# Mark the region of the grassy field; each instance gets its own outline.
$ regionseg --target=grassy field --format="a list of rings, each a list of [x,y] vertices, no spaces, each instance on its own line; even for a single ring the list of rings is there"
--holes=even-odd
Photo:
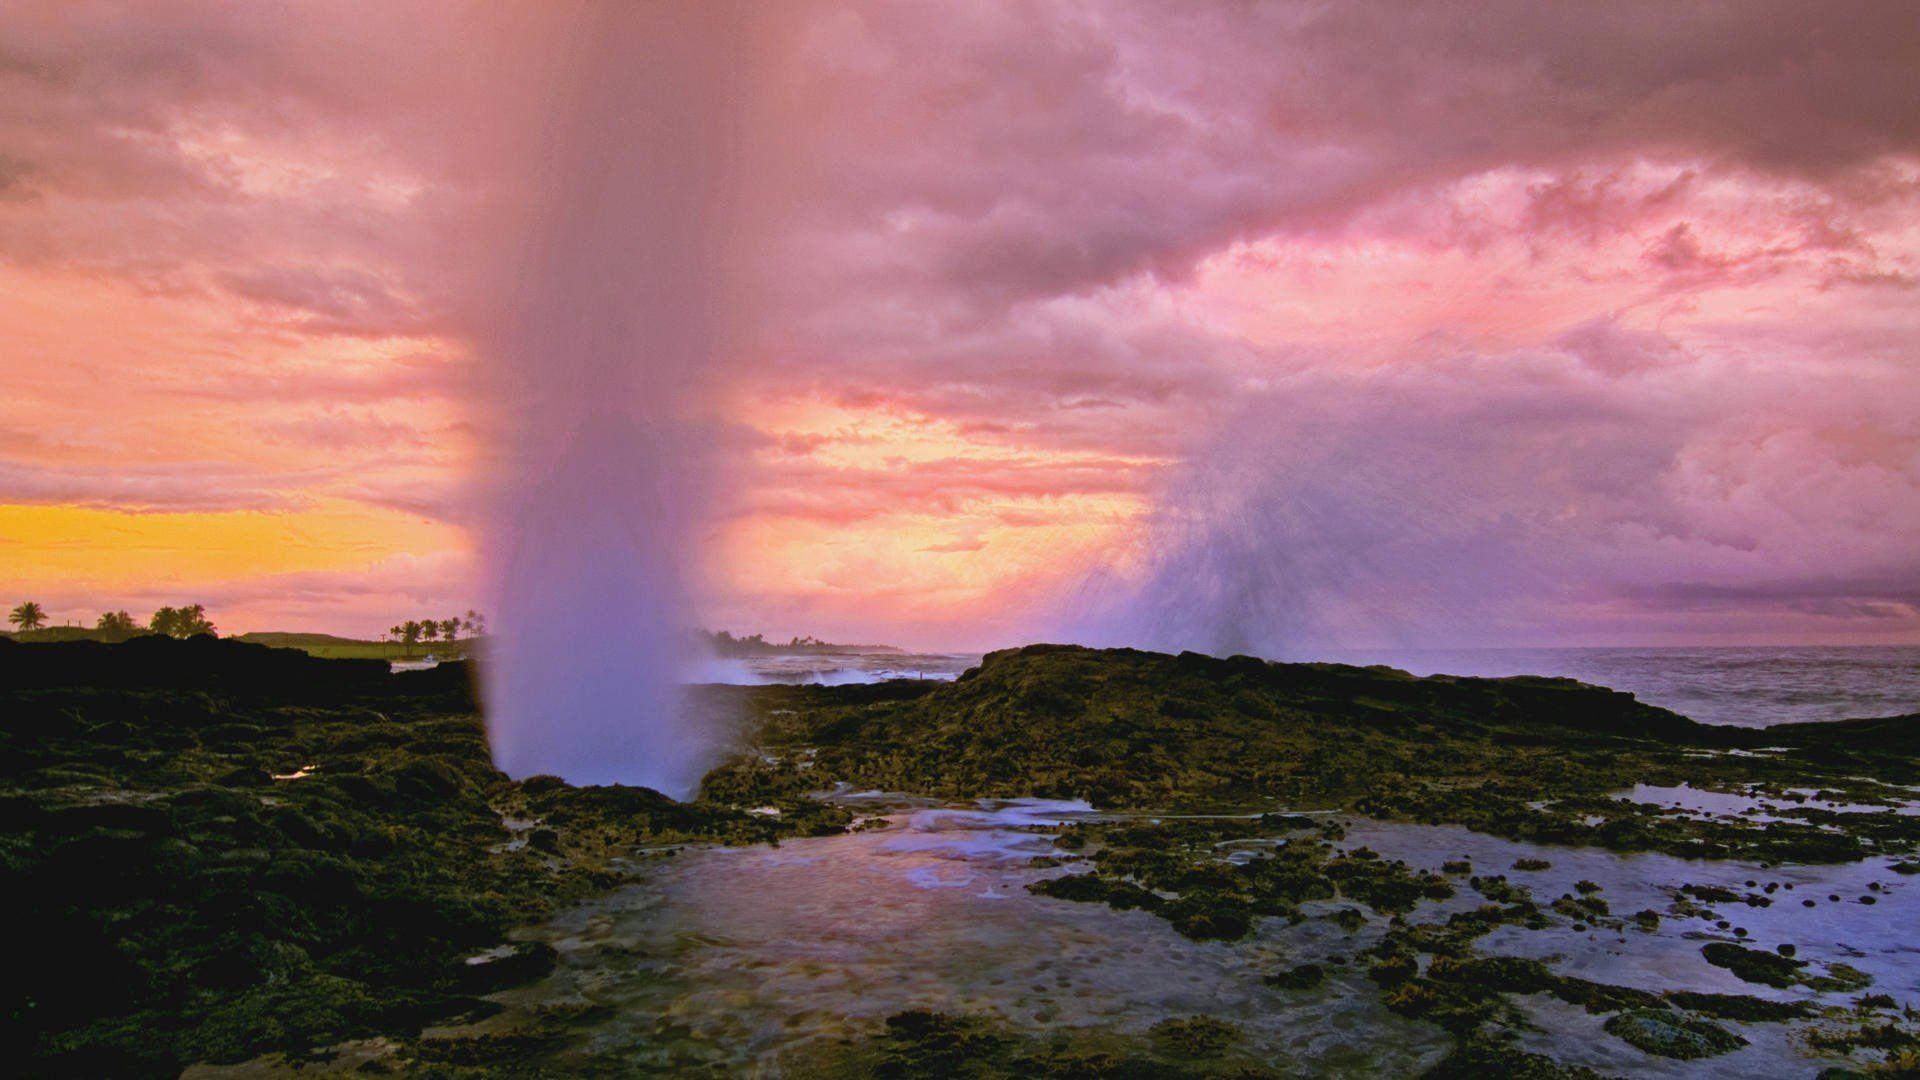
[[[103,631],[91,628],[74,626],[51,626],[28,630],[17,630],[0,632],[0,636],[24,643],[54,643],[74,641],[98,641],[115,643],[146,632],[140,631],[132,633]]]
[[[299,649],[315,657],[326,659],[380,659],[391,660],[434,656],[444,659],[466,655],[470,644],[468,640],[453,642],[419,642],[412,645],[396,642],[355,639],[315,633],[256,632],[237,636],[235,640],[275,647]]]
[[[430,651],[423,645],[410,646],[393,642],[361,641],[332,642],[303,644],[293,643],[262,643],[272,644],[276,647],[300,649],[315,657],[326,659],[401,659],[426,655]]]
[[[282,632],[255,632],[232,636],[231,640],[280,648],[298,649],[321,659],[367,659],[396,660],[431,656],[448,659],[470,655],[471,639],[454,642],[419,642],[412,645],[396,642],[355,639],[319,633]],[[0,635],[25,643],[46,643],[76,641],[116,642],[144,634],[110,633],[84,627],[58,626],[29,631],[4,633]]]

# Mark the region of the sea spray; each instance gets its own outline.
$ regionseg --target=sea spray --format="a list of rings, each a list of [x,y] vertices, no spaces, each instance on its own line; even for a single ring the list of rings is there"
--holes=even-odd
[[[1572,503],[1567,477],[1591,474],[1582,457],[1602,441],[1569,442],[1551,425],[1529,430],[1489,423],[1473,403],[1425,391],[1429,375],[1386,372],[1363,379],[1309,372],[1291,378],[1283,392],[1249,395],[1236,417],[1195,442],[1162,480],[1133,540],[1113,563],[1071,577],[1042,623],[1053,637],[1084,644],[1320,660],[1331,650],[1522,642],[1556,617],[1564,556],[1587,522],[1570,514],[1544,516],[1533,508],[1536,501],[1562,494],[1558,507]],[[1523,385],[1504,388],[1517,405],[1546,414],[1556,406],[1542,391]],[[1580,408],[1568,406],[1557,414],[1584,421]]]
[[[504,453],[487,520],[486,555],[494,586],[497,636],[483,674],[490,735],[497,764],[511,775],[556,774],[576,783],[639,783],[684,798],[713,759],[714,741],[682,713],[680,682],[695,637],[686,584],[712,489],[714,427],[708,391],[742,301],[735,288],[752,82],[760,70],[751,45],[766,36],[737,5],[603,5],[565,11],[570,24],[546,64],[548,98],[525,152],[520,228],[501,242],[513,265],[501,294],[497,339],[485,350]]]

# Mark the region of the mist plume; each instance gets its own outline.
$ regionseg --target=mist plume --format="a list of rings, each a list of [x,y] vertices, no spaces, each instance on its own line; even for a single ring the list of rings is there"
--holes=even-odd
[[[1283,392],[1251,397],[1240,416],[1197,444],[1164,481],[1126,557],[1083,578],[1070,593],[1057,634],[1082,643],[1309,661],[1345,650],[1526,643],[1541,606],[1565,607],[1567,567],[1578,562],[1592,578],[1604,573],[1592,544],[1580,541],[1595,523],[1537,506],[1567,506],[1584,487],[1636,486],[1585,460],[1595,454],[1614,459],[1613,471],[1658,467],[1659,453],[1633,453],[1627,444],[1636,426],[1563,380],[1547,390],[1515,378],[1490,402],[1437,393],[1435,372],[1404,371],[1362,379],[1298,377]],[[1531,423],[1496,422],[1494,418],[1529,413]]]
[[[632,782],[684,798],[711,762],[713,738],[682,715],[679,686],[696,625],[685,584],[713,475],[707,390],[739,304],[734,271],[753,61],[746,11],[735,5],[607,5],[592,7],[569,28],[552,62],[551,95],[525,165],[531,171],[511,283],[505,287],[491,375],[507,449],[487,533],[499,633],[484,674],[491,738],[497,763],[511,775],[556,774],[576,783]]]

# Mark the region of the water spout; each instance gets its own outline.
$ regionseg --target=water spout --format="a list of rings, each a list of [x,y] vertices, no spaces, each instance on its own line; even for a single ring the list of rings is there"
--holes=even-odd
[[[505,460],[489,502],[487,556],[495,592],[497,637],[484,673],[490,736],[498,765],[513,776],[553,773],[578,783],[633,782],[684,798],[711,762],[713,742],[681,714],[679,681],[693,638],[686,583],[693,542],[709,500],[712,438],[705,390],[724,350],[732,287],[746,81],[753,76],[746,11],[733,5],[607,4],[582,11],[550,66],[552,93],[523,164],[530,170],[512,274],[502,289],[499,334],[488,354]]]

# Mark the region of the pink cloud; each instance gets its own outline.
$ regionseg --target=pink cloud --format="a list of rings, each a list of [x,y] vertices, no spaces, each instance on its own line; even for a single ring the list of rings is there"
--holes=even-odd
[[[948,538],[911,547],[945,565],[995,544],[975,523],[1052,522],[1045,500],[1146,498],[1140,550],[1109,553],[1128,582],[1213,574],[1277,646],[1310,632],[1421,637],[1475,623],[1493,635],[1676,636],[1759,632],[1920,636],[1912,545],[1916,467],[1913,282],[1920,279],[1920,23],[1902,3],[1541,5],[1502,0],[1463,17],[1459,4],[822,4],[792,28],[801,62],[766,124],[810,148],[803,162],[748,192],[760,303],[709,375],[730,414],[713,430],[726,494],[714,531],[768,518],[847,526],[946,516]],[[36,435],[0,445],[0,500],[208,509],[325,496],[468,522],[503,393],[473,363],[507,259],[494,245],[542,179],[522,156],[559,22],[551,13],[396,3],[346,19],[328,6],[104,8],[32,3],[9,8],[0,40],[0,269],[138,294],[41,341],[0,342],[0,367],[19,403],[0,408],[0,427]],[[869,586],[857,601],[714,593],[713,610],[823,619],[858,637],[909,631],[956,643],[1019,629],[946,603],[957,585]],[[869,431],[796,429],[785,413],[822,402],[947,440],[899,461]],[[214,312],[186,329],[160,312]],[[297,453],[338,455],[326,469],[299,465]]]

